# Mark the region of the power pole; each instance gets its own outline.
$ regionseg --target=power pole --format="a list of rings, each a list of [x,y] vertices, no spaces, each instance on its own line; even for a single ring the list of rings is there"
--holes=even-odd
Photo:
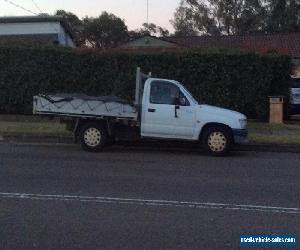
[[[147,0],[147,24],[148,32],[150,32],[149,29],[149,0]]]

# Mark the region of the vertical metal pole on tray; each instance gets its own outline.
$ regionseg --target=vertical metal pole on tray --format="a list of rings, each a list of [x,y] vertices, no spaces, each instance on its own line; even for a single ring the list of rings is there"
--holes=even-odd
[[[140,87],[141,83],[140,85],[141,81],[141,71],[140,67],[137,68],[136,77],[136,88],[135,99],[135,103],[133,103],[137,106],[141,103],[139,103],[140,101]]]

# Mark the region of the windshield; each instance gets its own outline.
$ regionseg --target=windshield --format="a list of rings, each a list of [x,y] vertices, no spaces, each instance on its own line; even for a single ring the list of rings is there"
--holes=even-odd
[[[196,100],[195,99],[189,91],[180,83],[181,87],[184,89],[185,93],[188,97],[194,104],[198,105],[198,101]]]

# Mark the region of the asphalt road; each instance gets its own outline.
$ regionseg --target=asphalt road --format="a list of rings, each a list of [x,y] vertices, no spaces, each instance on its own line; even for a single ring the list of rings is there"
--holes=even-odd
[[[156,148],[146,149],[117,147],[109,148],[105,152],[94,154],[83,152],[78,146],[16,144],[2,142],[0,146],[0,249],[239,249],[239,235],[244,234],[291,234],[300,237],[300,154],[280,153],[236,152],[227,158],[212,158],[197,151],[181,150],[160,150]]]

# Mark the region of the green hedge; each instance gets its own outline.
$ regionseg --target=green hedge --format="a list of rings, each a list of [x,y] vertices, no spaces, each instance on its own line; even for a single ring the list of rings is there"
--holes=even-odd
[[[250,117],[263,119],[267,117],[268,111],[268,102],[267,97],[271,95],[288,95],[289,83],[289,76],[291,72],[291,61],[289,57],[276,55],[260,55],[252,53],[247,53],[227,51],[185,51],[158,53],[127,53],[123,52],[97,53],[93,51],[72,50],[59,47],[46,46],[7,44],[0,44],[0,113],[7,113],[30,114],[32,109],[32,96],[41,93],[59,93],[63,92],[76,93],[84,93],[92,95],[117,95],[132,101],[134,96],[135,72],[137,66],[141,66],[144,72],[151,71],[155,77],[175,79],[183,83],[200,102],[229,108],[245,113]]]

